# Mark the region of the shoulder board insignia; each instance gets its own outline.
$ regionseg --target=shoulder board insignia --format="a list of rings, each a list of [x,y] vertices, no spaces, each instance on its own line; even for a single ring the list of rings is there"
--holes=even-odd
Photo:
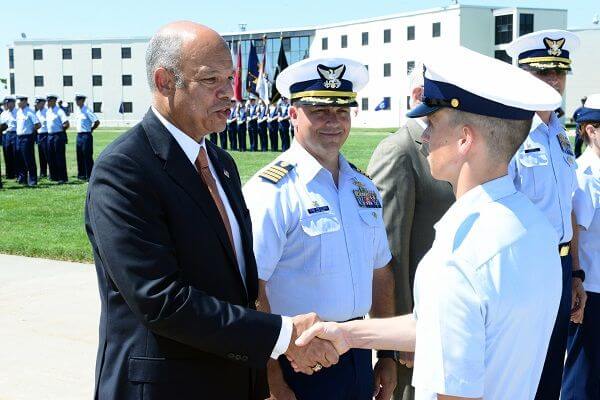
[[[291,171],[295,166],[284,161],[278,161],[268,167],[259,174],[260,177],[267,180],[272,183],[276,184]]]
[[[370,180],[372,180],[372,178],[364,172],[357,167],[352,163],[348,162],[352,169],[368,178]]]

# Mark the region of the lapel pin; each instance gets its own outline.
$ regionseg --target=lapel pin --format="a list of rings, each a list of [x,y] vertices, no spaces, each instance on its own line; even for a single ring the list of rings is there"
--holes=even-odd
[[[229,172],[227,170],[223,170],[224,175],[228,178],[230,177]]]

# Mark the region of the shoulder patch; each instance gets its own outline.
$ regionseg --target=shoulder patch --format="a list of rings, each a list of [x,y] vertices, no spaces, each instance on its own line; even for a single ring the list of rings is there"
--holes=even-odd
[[[293,169],[294,169],[294,165],[288,163],[284,161],[278,161],[273,164],[269,166],[259,174],[260,177],[272,183],[276,184],[284,177]]]
[[[370,180],[372,180],[372,178],[364,172],[357,167],[352,163],[348,162],[352,169],[368,178]]]

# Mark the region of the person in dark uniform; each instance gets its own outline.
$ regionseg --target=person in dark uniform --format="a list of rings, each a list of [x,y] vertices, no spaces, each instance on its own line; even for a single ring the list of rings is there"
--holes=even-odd
[[[4,110],[1,115],[0,120],[0,125],[3,126],[3,138],[2,142],[5,165],[6,179],[14,179],[17,177],[16,156],[17,151],[16,136],[16,98],[13,96],[6,96],[4,100]]]
[[[238,102],[236,116],[237,114],[237,127],[238,147],[239,151],[245,152],[247,150],[246,145],[247,121],[247,114],[246,109],[243,102],[239,103]]]
[[[279,128],[278,115],[279,109],[276,104],[270,103],[267,113],[267,122],[269,134],[269,137],[271,145],[271,151],[278,152],[278,132]]]
[[[268,109],[264,102],[261,99],[258,109],[258,133],[260,144],[260,148],[262,152],[266,152],[268,149],[268,139],[267,128],[268,122],[267,124],[268,114],[267,116]]]
[[[48,106],[46,114],[46,118],[48,133],[48,158],[50,174],[50,179],[59,183],[59,184],[66,183],[68,179],[65,150],[66,142],[66,131],[69,127],[69,121],[67,116],[63,109],[59,107],[56,103],[58,96],[54,94],[48,94],[46,97]]]
[[[237,141],[237,106],[236,101],[232,98],[229,116],[227,120],[226,128],[228,133],[229,141],[231,146],[231,150],[236,151],[238,150]]]
[[[93,139],[92,132],[99,126],[100,122],[94,113],[84,104],[86,96],[78,93],[75,97],[77,108],[75,111],[75,116],[77,119],[77,132],[76,149],[78,169],[78,179],[83,180],[89,180],[93,166]]]
[[[35,157],[35,144],[34,136],[35,130],[40,128],[40,124],[34,112],[28,105],[28,98],[25,96],[16,96],[19,102],[16,117],[17,122],[16,126],[18,157],[19,162],[18,183],[30,186],[37,186],[37,167]]]
[[[282,97],[281,102],[279,106],[279,114],[278,118],[279,124],[279,134],[281,139],[282,145],[282,151],[288,150],[290,146],[290,136],[289,132],[290,128],[289,115],[288,113],[289,109],[289,104],[286,98]]]
[[[46,178],[48,169],[47,154],[48,147],[47,144],[47,129],[45,115],[46,117],[46,107],[45,109],[46,99],[43,97],[36,97],[35,102],[35,114],[41,126],[37,131],[36,138],[36,142],[38,146],[39,169],[40,171],[39,178]]]
[[[250,143],[250,151],[258,151],[258,106],[256,103],[256,99],[251,95],[247,109],[247,126]]]
[[[227,124],[224,129],[218,134],[219,138],[219,142],[221,147],[223,150],[227,150]]]

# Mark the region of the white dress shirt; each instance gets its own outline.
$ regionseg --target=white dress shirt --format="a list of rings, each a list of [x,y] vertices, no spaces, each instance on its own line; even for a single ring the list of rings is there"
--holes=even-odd
[[[435,239],[431,249],[418,265],[414,287],[416,327],[416,343],[413,382],[417,400],[436,400],[437,394],[489,400],[532,400],[535,396],[561,296],[562,279],[561,264],[557,250],[558,240],[556,232],[541,212],[521,193],[517,192],[510,178],[505,176],[473,188],[458,199],[435,226]]]
[[[227,196],[223,189],[218,176],[215,171],[209,156],[208,159],[209,169],[216,182],[218,191],[225,208],[231,226],[231,230],[235,248],[236,258],[242,279],[245,285],[246,272],[246,268],[243,249],[243,245],[239,225],[236,217],[232,209]],[[175,139],[195,169],[196,167],[195,163],[202,146],[206,149],[204,139],[199,143],[179,129],[167,120],[152,106],[152,111],[172,135]],[[291,338],[293,326],[291,317],[282,317],[282,327],[277,341],[271,355],[272,358],[276,359],[287,350]]]
[[[584,153],[577,160],[578,167],[577,174],[578,186],[573,198],[573,203],[577,224],[585,229],[580,231],[578,244],[580,265],[586,274],[584,285],[585,290],[600,294],[600,158],[589,146]]]
[[[18,136],[29,135],[33,134],[35,128],[35,124],[39,123],[34,111],[27,107],[23,108],[17,108],[16,119],[16,133]]]
[[[266,289],[272,311],[278,314],[295,315],[315,311],[323,320],[342,321],[364,316],[371,309],[373,270],[386,266],[391,257],[382,215],[382,201],[376,187],[367,177],[351,168],[343,156],[339,154],[339,177],[337,187],[331,173],[326,169],[295,140],[290,148],[277,159],[295,167],[277,185],[255,174],[244,187],[244,194],[252,219],[255,256],[257,260],[259,278],[267,282]],[[363,198],[368,200],[360,204]]]
[[[533,119],[532,126],[529,134],[509,164],[509,173],[517,189],[522,192],[544,213],[559,235],[560,243],[565,243],[570,241],[572,237],[571,213],[572,209],[572,196],[576,188],[576,164],[574,155],[564,129],[555,114],[551,113],[549,123],[545,124],[536,113]]]
[[[80,108],[76,106],[75,117],[77,121],[77,132],[91,132],[93,125],[98,119],[94,113],[85,105]]]

